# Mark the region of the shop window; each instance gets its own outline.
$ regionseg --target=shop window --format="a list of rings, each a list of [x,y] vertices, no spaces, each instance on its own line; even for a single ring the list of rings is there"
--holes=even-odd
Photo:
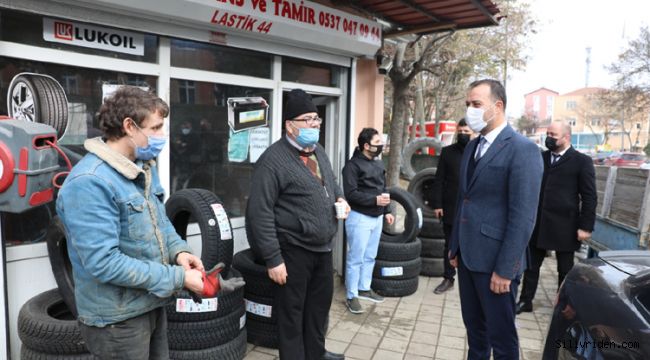
[[[331,87],[338,87],[339,83],[340,67],[333,65],[298,59],[285,57],[282,61],[282,80],[287,81],[307,84]]]
[[[0,99],[7,99],[7,94],[11,79],[20,72],[28,72],[46,74],[51,76],[60,82],[66,92],[68,103],[68,125],[65,135],[59,142],[74,165],[86,152],[83,148],[83,142],[88,138],[100,136],[101,132],[95,115],[99,109],[102,102],[104,84],[138,84],[154,89],[157,82],[157,77],[119,73],[101,70],[80,68],[4,57],[0,57],[0,87]],[[3,237],[8,245],[13,245],[45,241],[46,229],[51,219],[55,214],[53,202],[20,214],[1,213]],[[0,100],[0,115],[8,114],[6,101]],[[63,172],[65,163],[61,159],[59,163]]]
[[[244,216],[254,163],[263,150],[270,144],[270,126],[233,133],[228,124],[228,114],[227,99],[234,97],[263,97],[270,105],[272,97],[272,90],[230,85],[217,84],[202,82],[194,82],[195,90],[195,103],[191,104],[182,101],[181,90],[187,85],[185,80],[172,79],[171,84],[170,161],[171,165],[170,180],[172,192],[185,188],[202,188],[212,191],[223,201],[225,209],[231,217]]]
[[[195,100],[195,86],[194,81],[189,81],[185,80],[180,82],[179,87],[179,95],[180,103],[187,104],[194,104]]]
[[[253,51],[218,45],[178,39],[171,39],[171,65],[175,67],[180,67],[250,76],[266,78],[271,78],[272,59],[272,55]]]
[[[71,45],[59,42],[46,41],[44,38],[44,17],[39,15],[21,12],[2,9],[0,12],[0,40],[42,47],[76,52],[80,53],[104,56],[121,59],[149,62],[150,63],[156,63],[158,59],[158,37],[154,35],[138,33],[125,29],[117,29],[108,27],[101,25],[91,25],[100,29],[109,30],[113,29],[142,37],[144,47],[142,55],[135,55],[118,51]],[[127,48],[131,46],[132,40],[117,36],[114,40],[120,40]],[[103,33],[99,42],[107,44],[111,41],[110,34]],[[73,37],[77,35],[84,36],[83,29],[78,34],[73,27],[69,35]],[[82,24],[83,22],[62,20],[64,22]],[[118,49],[123,46],[115,42]],[[93,38],[97,39],[97,34],[95,33]],[[57,19],[45,17],[47,19],[52,19],[56,21]],[[89,38],[93,36],[89,31]]]

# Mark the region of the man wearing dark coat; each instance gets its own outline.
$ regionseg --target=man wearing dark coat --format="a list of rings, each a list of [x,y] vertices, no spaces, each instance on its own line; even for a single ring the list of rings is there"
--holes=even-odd
[[[548,250],[554,250],[557,258],[558,288],[574,264],[574,252],[579,249],[581,242],[588,240],[594,227],[597,202],[594,165],[590,157],[575,150],[571,145],[571,128],[568,124],[556,121],[549,126],[545,143],[548,150],[543,153],[544,170],[536,225],[529,244],[531,262],[524,274],[522,293],[516,307],[516,314],[533,311],[532,303],[537,287],[542,263]]]

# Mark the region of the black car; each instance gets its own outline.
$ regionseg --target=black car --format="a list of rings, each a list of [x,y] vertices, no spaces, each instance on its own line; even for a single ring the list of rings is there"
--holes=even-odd
[[[650,359],[650,251],[602,251],[596,257],[584,260],[574,266],[565,279],[559,290],[544,348],[543,359],[573,359],[596,360],[625,359]]]

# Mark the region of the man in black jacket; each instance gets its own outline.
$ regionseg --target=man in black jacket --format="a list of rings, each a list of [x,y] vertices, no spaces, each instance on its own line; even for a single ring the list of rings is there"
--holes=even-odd
[[[385,169],[382,161],[376,158],[381,154],[383,147],[382,140],[377,130],[370,128],[364,128],[358,136],[358,147],[351,158],[342,170],[345,196],[349,202],[352,209],[345,223],[348,247],[346,262],[346,281],[347,297],[346,304],[350,312],[357,314],[362,313],[363,309],[359,302],[359,298],[378,303],[383,302],[383,298],[370,289],[375,261],[382,229],[384,216],[389,224],[393,224],[394,218],[389,210],[390,199],[385,186]]]
[[[349,208],[336,181],[330,162],[324,150],[318,143],[321,120],[309,95],[302,90],[296,89],[288,93],[283,111],[286,136],[271,145],[259,158],[255,166],[246,213],[246,226],[248,241],[255,255],[266,263],[269,277],[275,282],[273,312],[277,317],[280,359],[287,360],[345,359],[343,355],[325,351],[325,328],[333,294],[332,240],[337,231],[338,221],[335,216],[335,202],[342,203],[348,214]]]
[[[449,240],[455,216],[458,191],[460,166],[463,153],[466,145],[470,140],[473,133],[463,118],[458,122],[456,131],[457,135],[457,142],[442,149],[433,186],[432,203],[435,217],[439,219],[442,218],[444,235],[445,235],[444,258],[444,270],[443,281],[434,289],[434,293],[441,294],[453,287],[456,272],[455,268],[451,266],[447,255],[449,251]]]
[[[554,250],[557,257],[558,287],[574,265],[574,254],[582,242],[590,238],[594,227],[597,202],[594,165],[590,157],[575,150],[571,145],[571,128],[568,124],[556,121],[549,126],[545,143],[548,150],[543,153],[544,170],[536,225],[529,244],[531,263],[524,274],[523,287],[519,301],[516,306],[516,314],[533,311],[532,303],[537,287],[541,265],[548,250]]]

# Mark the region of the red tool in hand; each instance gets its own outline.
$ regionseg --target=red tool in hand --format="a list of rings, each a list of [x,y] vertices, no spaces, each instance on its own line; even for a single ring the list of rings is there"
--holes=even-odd
[[[225,263],[219,263],[212,268],[212,269],[202,272],[203,290],[201,294],[190,292],[194,301],[201,304],[203,297],[208,298],[215,297],[220,291],[225,294],[233,291],[245,285],[243,278],[239,277],[232,277],[226,280],[225,281],[221,275],[221,271],[225,268]]]

